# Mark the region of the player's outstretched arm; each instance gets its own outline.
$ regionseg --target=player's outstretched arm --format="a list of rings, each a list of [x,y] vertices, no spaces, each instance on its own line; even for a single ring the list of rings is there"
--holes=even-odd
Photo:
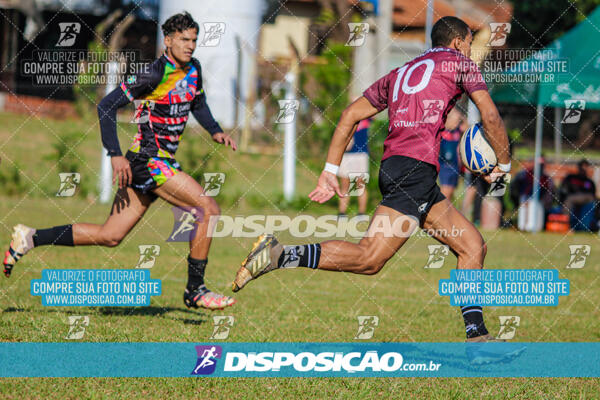
[[[361,120],[370,118],[379,112],[363,95],[344,110],[334,132],[331,144],[330,144],[325,167],[319,178],[316,188],[309,194],[309,198],[313,201],[323,203],[329,200],[337,193],[340,198],[344,196],[340,189],[336,174],[345,150],[348,144],[352,138],[358,124]]]
[[[480,113],[487,139],[492,147],[497,157],[498,164],[491,173],[510,172],[510,156],[509,141],[503,121],[494,103],[487,90],[477,90],[471,94],[471,98],[477,107]],[[488,174],[485,181],[491,181],[491,178]]]

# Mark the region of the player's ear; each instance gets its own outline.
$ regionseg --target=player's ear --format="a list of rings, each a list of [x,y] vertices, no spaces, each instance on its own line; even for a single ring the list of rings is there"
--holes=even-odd
[[[164,44],[166,48],[171,47],[172,41],[172,36],[171,34],[164,36]]]

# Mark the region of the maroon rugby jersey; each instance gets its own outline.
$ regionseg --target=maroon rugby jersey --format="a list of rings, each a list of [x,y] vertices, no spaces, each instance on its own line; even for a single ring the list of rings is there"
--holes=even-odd
[[[396,155],[406,156],[432,164],[439,170],[439,156],[441,132],[444,128],[446,116],[460,96],[465,92],[470,94],[478,90],[488,90],[477,64],[456,50],[444,47],[435,47],[402,66],[393,70],[370,86],[362,95],[379,111],[388,108],[389,125],[387,138],[384,143],[383,159]]]

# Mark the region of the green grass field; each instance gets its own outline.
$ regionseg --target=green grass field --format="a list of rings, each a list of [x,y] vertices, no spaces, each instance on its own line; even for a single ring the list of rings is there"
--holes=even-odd
[[[421,235],[411,239],[377,276],[362,276],[301,269],[274,272],[252,283],[236,296],[238,303],[233,307],[216,313],[187,310],[181,299],[186,279],[188,244],[165,242],[174,224],[170,206],[158,200],[126,239],[117,248],[78,248],[42,247],[31,252],[15,268],[10,279],[0,278],[0,340],[4,342],[65,342],[68,315],[89,315],[90,321],[83,342],[206,342],[212,334],[212,315],[233,315],[236,321],[227,341],[307,341],[354,341],[358,315],[378,315],[380,320],[372,341],[436,342],[464,340],[464,326],[458,309],[437,294],[437,280],[447,277],[456,260],[447,256],[443,269],[423,269],[427,259],[427,245],[437,242]],[[477,379],[406,378],[388,379],[339,378],[323,379],[202,379],[33,378],[0,380],[1,398],[231,398],[235,397],[252,398],[278,397],[295,398],[428,398],[437,399],[492,398],[497,399],[600,398],[598,379],[506,379],[495,378]],[[559,307],[486,307],[486,323],[492,334],[498,333],[499,315],[518,315],[522,319],[514,340],[537,342],[595,342],[600,340],[600,323],[598,318],[600,254],[595,250],[600,239],[597,235],[524,234],[516,231],[483,232],[488,245],[487,268],[559,268],[561,277],[571,281],[571,295],[561,298]],[[0,170],[18,164],[27,190],[23,193],[0,197],[0,242],[3,252],[9,241],[11,227],[18,222],[41,228],[78,221],[103,223],[109,208],[85,197],[61,198],[52,195],[58,187],[57,163],[38,154],[39,144],[50,147],[53,134],[68,131],[83,132],[76,152],[86,164],[82,164],[81,176],[89,175],[92,183],[99,168],[99,137],[97,127],[90,128],[84,121],[65,122],[2,114],[0,118]],[[158,244],[162,248],[151,277],[163,280],[163,295],[153,298],[151,306],[136,308],[86,308],[42,307],[40,298],[29,295],[30,279],[40,278],[42,268],[133,268],[139,259],[138,244]],[[218,149],[203,167],[228,174],[222,193],[217,198],[225,215],[275,214],[334,214],[333,205],[317,206],[302,198],[295,202],[295,209],[282,209],[280,198],[282,159],[273,156],[235,155]],[[206,281],[210,288],[230,294],[229,285],[254,238],[216,238],[210,252]],[[571,244],[591,244],[592,250],[584,269],[566,269]],[[298,190],[306,195],[316,179],[315,172],[298,163]],[[200,148],[198,158],[213,152],[208,142],[198,139],[189,141]],[[280,238],[285,243],[313,242],[315,238],[294,239],[284,233]],[[122,148],[130,140],[122,137]]]

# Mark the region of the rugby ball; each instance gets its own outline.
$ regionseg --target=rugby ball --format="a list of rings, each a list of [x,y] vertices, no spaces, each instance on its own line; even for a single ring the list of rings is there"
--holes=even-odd
[[[466,168],[477,174],[487,174],[491,172],[498,162],[494,151],[489,143],[486,139],[481,124],[477,123],[464,132],[459,145],[461,159]]]

